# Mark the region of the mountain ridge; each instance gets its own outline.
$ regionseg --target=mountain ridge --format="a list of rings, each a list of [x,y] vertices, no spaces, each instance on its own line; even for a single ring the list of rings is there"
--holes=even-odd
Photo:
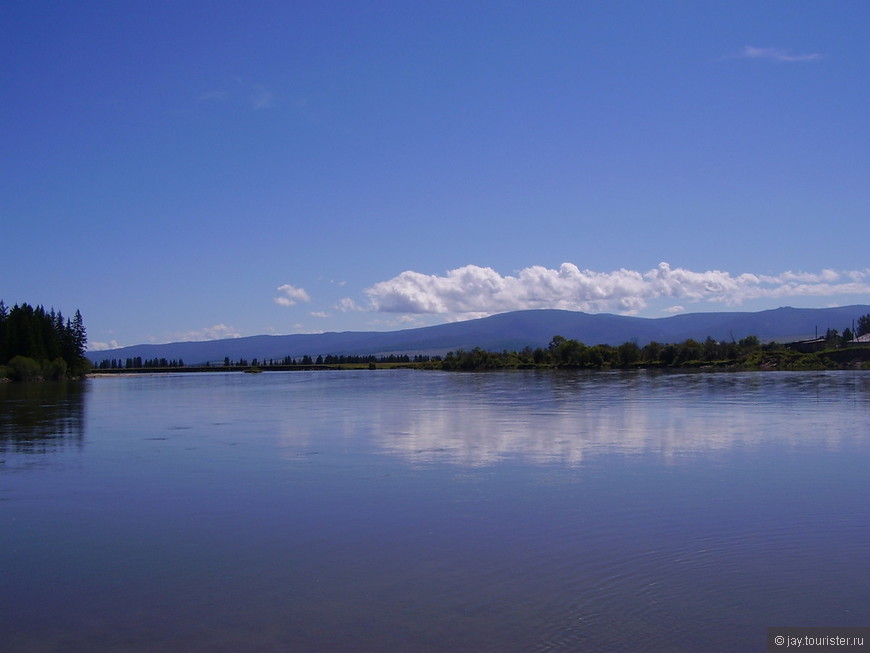
[[[449,351],[479,347],[489,351],[520,350],[526,347],[546,347],[552,337],[557,334],[583,342],[588,345],[601,344],[618,345],[631,340],[641,346],[651,342],[681,342],[687,339],[737,340],[753,334],[763,341],[789,341],[813,337],[817,331],[822,334],[829,328],[844,330],[862,315],[870,314],[870,305],[853,305],[833,308],[800,308],[784,307],[755,312],[686,313],[667,317],[651,318],[547,309],[515,311],[467,321],[386,332],[366,331],[329,332],[317,334],[261,335],[218,340],[134,345],[108,350],[87,351],[87,356],[93,361],[131,358],[181,360],[188,364],[255,358],[262,360],[333,354],[338,355],[443,354]]]

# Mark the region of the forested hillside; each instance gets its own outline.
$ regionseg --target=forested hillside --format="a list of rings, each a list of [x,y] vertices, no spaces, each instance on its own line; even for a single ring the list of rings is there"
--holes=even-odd
[[[389,332],[356,332],[254,336],[210,341],[136,345],[108,350],[91,351],[87,354],[97,366],[106,360],[183,360],[187,365],[218,364],[228,358],[232,360],[281,360],[287,357],[299,359],[306,355],[370,356],[409,355],[443,356],[451,351],[479,349],[496,352],[545,347],[555,333],[591,345],[604,344],[616,347],[628,341],[642,347],[652,342],[677,343],[690,339],[701,341],[709,337],[719,342],[732,342],[755,335],[763,342],[791,342],[825,334],[828,329],[861,330],[853,322],[870,311],[870,304],[817,309],[793,308],[784,307],[760,312],[726,312],[686,314],[661,318],[648,318],[547,309],[511,312],[478,319]]]

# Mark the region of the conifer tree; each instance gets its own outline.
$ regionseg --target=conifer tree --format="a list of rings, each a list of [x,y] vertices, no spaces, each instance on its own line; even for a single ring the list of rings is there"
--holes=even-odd
[[[77,376],[85,372],[89,364],[85,356],[87,338],[81,313],[77,310],[75,320],[64,323],[62,314],[52,309],[47,312],[43,306],[33,307],[25,303],[9,308],[0,300],[0,366],[16,358],[25,359],[28,370],[37,370],[32,374],[28,373],[28,377],[41,375],[45,378],[59,378],[66,375]]]

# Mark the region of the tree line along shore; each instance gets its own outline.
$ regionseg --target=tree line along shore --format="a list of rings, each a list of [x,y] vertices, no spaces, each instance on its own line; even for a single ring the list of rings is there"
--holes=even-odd
[[[94,371],[98,373],[201,371],[270,371],[404,368],[451,371],[474,371],[508,369],[758,369],[795,370],[836,369],[870,369],[870,343],[856,342],[852,332],[841,334],[829,329],[825,337],[813,342],[817,351],[808,351],[798,343],[762,343],[755,335],[731,342],[716,341],[711,338],[701,341],[689,339],[679,343],[649,343],[642,347],[631,341],[618,346],[600,344],[588,346],[576,340],[555,335],[546,348],[525,348],[519,351],[492,352],[480,348],[452,351],[443,356],[414,355],[358,356],[334,355],[304,356],[300,358],[225,360],[198,366],[185,366],[182,362],[163,359],[142,360],[137,358],[103,360]],[[862,319],[870,333],[870,315]]]
[[[717,341],[709,337],[704,342],[690,339],[677,343],[651,342],[643,346],[630,341],[617,346],[603,344],[590,345],[555,334],[547,347],[526,347],[518,351],[487,351],[481,348],[451,351],[444,355],[407,354],[371,355],[307,355],[297,358],[286,356],[280,359],[223,360],[197,365],[187,365],[180,359],[153,358],[105,359],[94,366],[86,356],[87,337],[81,313],[77,309],[73,317],[67,319],[58,311],[24,303],[10,308],[0,299],[0,380],[24,381],[81,378],[89,373],[194,372],[243,371],[247,372],[305,370],[406,368],[452,371],[472,371],[506,369],[765,369],[792,370],[835,369],[870,369],[870,343],[865,336],[870,333],[870,314],[858,318],[855,332],[847,328],[841,333],[829,328],[824,336],[807,343],[763,343],[755,336],[729,341]]]

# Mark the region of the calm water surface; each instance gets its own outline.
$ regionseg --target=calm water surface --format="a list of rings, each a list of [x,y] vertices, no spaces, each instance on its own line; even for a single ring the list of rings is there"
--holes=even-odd
[[[767,626],[870,626],[870,373],[861,372],[660,374],[531,372],[464,374],[406,371],[364,371],[112,377],[65,385],[0,386],[0,649],[7,651],[763,651]]]

